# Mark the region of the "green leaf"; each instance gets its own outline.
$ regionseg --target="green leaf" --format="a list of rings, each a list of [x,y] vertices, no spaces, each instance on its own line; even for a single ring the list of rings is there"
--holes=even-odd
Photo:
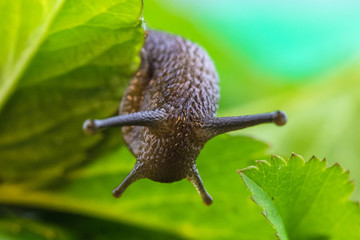
[[[0,239],[4,240],[19,239],[29,240],[52,239],[62,239],[66,240],[77,239],[94,239],[108,240],[121,238],[134,240],[143,239],[182,239],[177,236],[163,231],[155,231],[151,229],[141,228],[124,223],[120,223],[109,220],[100,219],[78,215],[58,212],[56,211],[46,211],[38,209],[4,207],[0,207]]]
[[[60,176],[68,169],[73,167],[84,161],[87,157],[86,151],[98,144],[102,136],[89,137],[84,135],[81,129],[83,121],[88,118],[103,118],[116,113],[124,89],[139,64],[138,54],[145,39],[140,19],[142,8],[142,0],[101,0],[85,1],[63,0],[0,1],[1,36],[0,43],[0,118],[0,175],[3,180],[11,181],[26,179],[34,179],[34,174],[43,176],[43,180]]]
[[[244,182],[252,194],[253,200],[264,209],[264,214],[276,229],[278,237],[283,240],[290,239],[360,239],[360,209],[358,203],[350,201],[348,199],[355,186],[348,180],[350,175],[346,172],[337,164],[327,168],[325,160],[322,161],[314,157],[305,163],[302,157],[293,154],[287,162],[279,156],[272,156],[270,162],[264,161],[258,161],[256,167],[252,166],[238,171]]]
[[[225,135],[215,138],[206,144],[197,161],[198,168],[206,188],[213,198],[215,202],[209,207],[204,206],[200,197],[190,182],[184,180],[170,184],[163,184],[144,179],[138,181],[130,186],[119,200],[112,197],[111,192],[127,175],[135,163],[135,159],[128,150],[124,147],[99,158],[81,169],[74,171],[65,178],[58,181],[62,183],[48,188],[34,189],[29,189],[26,185],[5,183],[0,186],[0,203],[6,204],[27,205],[88,215],[104,219],[110,219],[156,230],[164,230],[186,238],[205,239],[229,239],[266,240],[274,238],[274,231],[260,214],[260,209],[248,199],[248,193],[235,172],[238,166],[246,167],[256,159],[265,157],[266,144],[246,137],[232,137]]]
[[[12,2],[8,1],[1,1],[0,6],[1,16],[0,20],[1,24],[0,32],[1,38],[0,42],[1,49],[0,64],[1,68],[0,83],[0,109],[5,103],[5,101],[10,95],[27,66],[39,47],[48,31],[48,29],[61,8],[64,1],[60,0],[56,1],[46,1],[42,2],[29,0],[31,1],[16,1]]]

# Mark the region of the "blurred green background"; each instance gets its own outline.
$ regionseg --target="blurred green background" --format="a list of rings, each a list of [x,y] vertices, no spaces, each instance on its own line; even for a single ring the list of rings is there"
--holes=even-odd
[[[218,116],[246,115],[282,109],[288,114],[288,124],[280,128],[270,125],[258,126],[215,138],[207,144],[198,159],[198,168],[207,189],[214,199],[213,206],[205,207],[192,185],[186,180],[171,184],[159,184],[146,179],[138,181],[129,188],[121,199],[114,199],[110,192],[130,172],[135,160],[123,144],[118,130],[106,131],[94,137],[85,136],[80,127],[85,118],[103,118],[115,113],[122,93],[138,62],[134,52],[141,45],[143,33],[138,26],[141,0],[127,0],[122,13],[123,1],[117,0],[118,8],[111,12],[112,0],[94,1],[64,1],[71,11],[63,11],[38,55],[20,80],[18,86],[0,114],[0,148],[0,160],[5,155],[8,161],[0,161],[0,239],[245,239],[250,240],[275,239],[275,231],[261,214],[261,209],[249,199],[250,195],[235,170],[254,164],[254,160],[269,159],[269,154],[277,154],[287,157],[293,152],[302,155],[307,160],[313,155],[327,159],[329,166],[338,161],[345,170],[349,170],[356,187],[351,199],[360,201],[360,130],[358,121],[360,114],[360,0],[303,1],[227,0],[223,1],[207,0],[145,0],[143,16],[149,29],[157,29],[181,35],[203,46],[211,56],[219,73],[221,94]],[[21,18],[42,22],[41,14],[33,15],[28,7],[19,8],[15,3],[8,15],[16,19],[21,16],[11,15],[11,11],[22,10]],[[34,0],[32,8],[52,7]],[[88,44],[100,53],[100,57],[88,52]],[[12,24],[0,23],[5,30],[11,32]],[[90,64],[82,67],[84,56]],[[62,1],[43,1],[55,5]],[[117,28],[121,29],[116,37],[113,33]],[[0,0],[0,8],[7,2]],[[104,14],[117,11],[121,14]],[[126,12],[136,8],[136,13]]]
[[[199,0],[195,1],[187,0],[177,1],[155,0],[145,0],[144,15],[148,28],[160,29],[181,35],[198,43],[206,49],[214,61],[219,73],[221,94],[219,116],[259,113],[279,109],[284,110],[288,116],[288,124],[282,128],[263,126],[243,130],[233,134],[242,134],[266,141],[271,145],[271,153],[281,154],[286,156],[293,152],[303,155],[306,159],[314,155],[320,158],[326,158],[330,164],[338,162],[347,170],[357,186],[353,199],[360,200],[360,129],[358,121],[360,115],[360,2],[355,0],[303,1],[229,0],[225,1]]]

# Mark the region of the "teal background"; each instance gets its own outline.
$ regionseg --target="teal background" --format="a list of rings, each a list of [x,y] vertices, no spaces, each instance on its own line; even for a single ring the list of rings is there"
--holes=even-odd
[[[214,53],[215,62],[223,60],[217,60],[216,50],[221,52],[225,55],[231,55],[235,58],[244,58],[253,70],[260,70],[266,75],[286,82],[303,81],[348,63],[360,56],[360,31],[359,27],[360,17],[360,2],[355,0],[305,1],[264,1],[246,1],[228,0],[223,1],[205,0],[192,1],[188,0],[177,1],[155,0],[145,0],[145,19],[150,27],[162,29],[183,35],[196,41],[205,46],[213,45],[217,49],[207,48],[210,53]],[[235,68],[239,61],[227,63]]]

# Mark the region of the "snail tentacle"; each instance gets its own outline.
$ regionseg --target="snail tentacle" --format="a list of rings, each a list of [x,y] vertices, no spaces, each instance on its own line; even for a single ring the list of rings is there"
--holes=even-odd
[[[209,120],[204,124],[203,128],[211,137],[211,138],[223,133],[242,129],[261,124],[266,123],[274,123],[279,126],[284,125],[287,121],[285,113],[281,111],[274,111],[274,112],[258,114],[250,115],[239,116],[227,117],[219,117],[213,118]]]
[[[166,112],[162,109],[152,111],[146,111],[138,112],[117,116],[99,120],[97,119],[90,119],[85,121],[83,125],[83,129],[85,133],[91,135],[95,134],[98,130],[108,128],[128,126],[153,126],[160,122],[166,118]]]

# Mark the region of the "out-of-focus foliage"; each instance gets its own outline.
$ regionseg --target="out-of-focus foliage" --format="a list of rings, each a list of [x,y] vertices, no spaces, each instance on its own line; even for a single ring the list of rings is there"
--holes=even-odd
[[[182,238],[164,231],[157,231],[149,228],[139,227],[124,223],[120,223],[115,221],[89,217],[64,212],[35,209],[10,207],[0,209],[0,239],[5,240],[41,240],[45,239],[58,240],[74,240],[85,239],[90,240],[125,239],[133,240],[144,239],[164,240],[171,239],[177,240]]]
[[[141,0],[91,1],[93,2],[71,0],[63,1],[46,1],[31,0],[27,1],[1,1],[0,8],[1,37],[0,42],[1,53],[0,94],[0,172],[2,180],[18,180],[22,179],[40,181],[62,175],[66,169],[73,167],[86,159],[86,151],[98,143],[101,136],[85,137],[81,128],[84,119],[92,117],[105,117],[116,113],[124,89],[129,79],[138,66],[139,62],[138,52],[142,46],[144,37],[140,19],[142,7]]]
[[[65,231],[51,224],[34,220],[32,216],[26,217],[21,217],[17,216],[13,213],[6,212],[0,211],[0,239],[7,240],[17,240],[21,239],[34,240],[42,240],[47,239],[65,240],[75,239]]]
[[[349,180],[349,176],[338,164],[326,169],[326,161],[321,161],[315,157],[306,162],[299,156],[293,154],[287,162],[279,156],[272,156],[270,162],[264,161],[258,161],[256,167],[252,166],[239,171],[244,182],[252,193],[253,200],[264,209],[264,214],[274,226],[277,230],[277,235],[281,240],[292,239],[304,240],[311,239],[347,239],[351,240],[360,238],[360,204],[347,200],[353,190],[353,185]]]

